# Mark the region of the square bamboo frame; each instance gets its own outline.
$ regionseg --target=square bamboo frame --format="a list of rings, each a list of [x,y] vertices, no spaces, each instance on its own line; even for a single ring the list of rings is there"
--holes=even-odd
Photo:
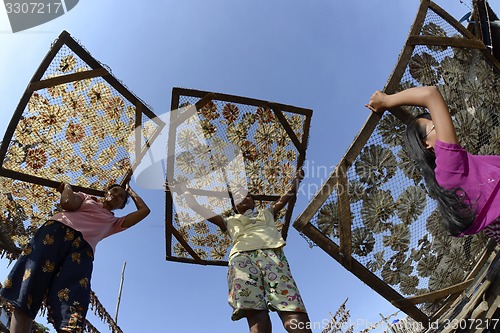
[[[140,146],[140,131],[136,131],[135,150],[135,160],[130,170],[126,170],[125,174],[123,178],[122,185],[126,183],[130,178],[133,171],[141,161],[142,157],[146,154],[148,147],[160,133],[165,124],[156,116],[150,108],[131,92],[98,61],[74,39],[71,36],[67,31],[63,31],[56,40],[35,72],[22,96],[18,105],[8,126],[0,148],[0,175],[14,179],[54,188],[57,188],[60,183],[54,180],[39,177],[7,169],[3,165],[7,152],[9,144],[14,134],[16,128],[29,101],[34,92],[38,90],[76,81],[100,77],[104,80],[127,100],[136,107],[135,122],[135,128],[142,127],[142,115],[146,116],[156,123],[157,127],[147,143]],[[52,61],[63,46],[67,46],[91,68],[91,70],[59,76],[42,80],[43,75],[47,70]],[[81,191],[93,195],[103,196],[103,191],[76,185],[72,188],[77,191]]]
[[[340,217],[339,234],[339,244],[322,234],[310,221],[334,191],[339,188],[348,188],[347,170],[353,164],[377,126],[382,116],[372,112],[355,139],[335,169],[310,203],[293,223],[294,228],[305,235],[353,274],[394,305],[414,319],[422,323],[425,327],[441,313],[447,309],[463,290],[469,286],[474,277],[485,263],[494,246],[492,242],[486,247],[477,265],[460,284],[422,296],[406,298],[382,280],[358,261],[352,257],[351,215],[348,195],[347,191],[339,191],[338,204],[338,212]],[[488,51],[486,46],[470,32],[439,6],[429,0],[422,0],[420,7],[396,66],[387,83],[384,91],[389,94],[395,93],[415,47],[419,45],[428,45],[474,49],[479,50],[498,72],[500,69],[500,64]],[[419,35],[424,23],[428,10],[432,10],[461,33],[464,38],[428,36]],[[416,304],[448,297],[446,304],[432,316],[428,316],[418,308]],[[389,111],[403,123],[407,123],[413,116],[401,108],[397,108]]]
[[[179,102],[181,96],[191,97],[199,99],[195,106],[198,111],[211,101],[231,102],[236,104],[267,108],[271,109],[278,120],[283,127],[298,152],[297,162],[297,170],[302,166],[305,160],[309,134],[309,130],[312,114],[312,110],[303,108],[244,97],[218,93],[189,89],[177,88],[173,88],[171,106],[171,110],[175,110],[180,107]],[[171,192],[166,190],[166,260],[180,262],[207,265],[226,266],[228,261],[222,260],[205,260],[199,257],[192,247],[184,238],[175,227],[173,223],[173,198]],[[303,127],[303,131],[302,140],[298,139],[283,113],[297,114],[305,117]],[[169,152],[175,151],[175,142],[176,128],[183,120],[178,115],[178,113],[172,112],[171,114],[168,147]],[[288,204],[281,233],[283,238],[286,239],[289,227],[291,217],[295,203],[295,197]],[[188,251],[191,258],[178,257],[172,254],[172,236]],[[256,200],[267,202],[271,202],[280,198],[275,195],[271,195],[264,193],[253,194]],[[173,154],[169,153],[167,161],[167,179],[173,176],[174,164]]]

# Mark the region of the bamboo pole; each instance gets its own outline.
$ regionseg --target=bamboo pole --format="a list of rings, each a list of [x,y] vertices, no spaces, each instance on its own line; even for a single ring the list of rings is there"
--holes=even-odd
[[[124,275],[126,264],[126,260],[123,265],[120,284],[118,296],[114,320],[117,325],[118,314],[122,291],[124,279]]]
[[[392,326],[387,320],[387,319],[391,317],[390,316],[388,317],[384,317],[385,316],[380,313],[379,314],[382,319],[382,320],[387,326],[390,331],[390,332],[395,333],[396,333],[396,332]]]

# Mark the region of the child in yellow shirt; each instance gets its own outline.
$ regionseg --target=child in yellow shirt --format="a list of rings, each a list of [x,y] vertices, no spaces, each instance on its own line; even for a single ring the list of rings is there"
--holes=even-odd
[[[199,214],[206,217],[213,216],[207,219],[218,226],[223,232],[227,232],[231,238],[233,247],[230,252],[228,266],[228,302],[233,309],[232,320],[238,320],[246,316],[250,332],[271,332],[271,323],[268,310],[277,311],[287,332],[311,332],[307,313],[296,284],[291,274],[288,262],[281,248],[286,244],[275,224],[275,218],[277,214],[289,201],[296,194],[300,180],[303,176],[303,171],[294,179],[291,189],[268,209],[256,210],[253,196],[249,192],[241,201],[234,205],[235,215],[227,218],[215,214],[205,207],[201,206],[190,192],[183,189],[183,195],[190,207]]]

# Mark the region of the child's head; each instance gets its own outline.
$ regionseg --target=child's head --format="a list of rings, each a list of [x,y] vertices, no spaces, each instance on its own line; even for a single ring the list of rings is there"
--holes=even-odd
[[[432,198],[437,199],[438,205],[444,224],[451,234],[457,236],[471,225],[475,217],[475,212],[471,210],[470,204],[461,197],[457,195],[457,189],[448,190],[440,187],[435,178],[436,158],[433,147],[436,140],[436,135],[432,121],[429,113],[419,114],[407,124],[405,140],[405,146],[408,156],[417,164],[420,169],[426,185],[429,194]]]
[[[423,145],[428,149],[433,149],[435,143],[436,137],[435,129],[434,124],[431,117],[429,113],[424,113],[419,115],[415,118],[416,128],[418,136]]]
[[[424,113],[417,116],[407,124],[405,135],[406,142],[405,143],[405,147],[409,157],[418,162],[423,161],[434,163],[435,157],[433,149],[436,138],[433,122],[429,113]]]
[[[255,207],[255,202],[253,197],[251,193],[249,192],[248,192],[245,197],[241,198],[236,197],[236,198],[232,198],[232,203],[233,209],[236,213],[241,214],[245,213],[248,209],[252,209],[252,211]],[[239,203],[235,203],[235,199]]]
[[[126,205],[128,202],[129,198],[129,194],[125,189],[125,188],[118,184],[113,184],[107,188],[107,190],[105,194],[105,202],[107,202],[112,208],[113,209],[123,209]]]

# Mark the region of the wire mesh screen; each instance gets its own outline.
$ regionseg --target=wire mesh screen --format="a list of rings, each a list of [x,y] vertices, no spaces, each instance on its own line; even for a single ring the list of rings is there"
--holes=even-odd
[[[427,194],[423,181],[414,164],[410,162],[401,146],[388,144],[389,139],[381,129],[387,123],[398,121],[393,115],[387,114],[383,118],[348,172],[352,238],[352,257],[401,294],[407,296],[413,296],[445,288],[462,282],[475,263],[487,243],[487,238],[481,234],[476,236],[460,238],[450,237],[444,228],[436,209],[436,203]],[[338,234],[339,223],[337,191],[334,191],[310,222],[335,243],[340,245]]]
[[[53,213],[60,196],[54,189],[5,177],[0,177],[0,251],[8,257],[12,259],[17,257],[23,247],[27,244],[39,225],[45,222],[47,217]]]
[[[342,243],[341,225],[345,222],[341,217],[340,197],[344,189],[340,179],[327,197],[317,195],[318,200],[324,200],[319,209],[308,215],[308,208],[298,220],[310,223],[340,249],[350,246],[350,254],[355,261],[378,278],[388,287],[377,290],[394,301],[439,290],[462,283],[468,276],[488,243],[488,238],[482,234],[460,238],[451,237],[444,227],[435,201],[429,197],[418,166],[408,158],[402,143],[405,126],[403,122],[387,111],[374,127],[373,131],[367,133],[367,141],[351,149],[359,149],[352,161],[342,161],[340,165],[349,165],[344,175],[333,175],[342,179],[347,179],[351,236],[346,243]],[[389,82],[394,88],[391,93],[415,86],[437,85],[449,106],[461,145],[472,154],[500,155],[500,127],[499,70],[484,49],[467,48],[466,41],[456,42],[464,37],[465,28],[460,31],[436,12],[441,9],[424,1],[421,10],[428,10],[420,23],[416,21],[414,26],[420,25],[418,36],[440,37],[435,39],[420,39],[420,41],[432,41],[433,44],[411,46],[411,51],[403,54],[395,70],[401,76],[393,76]],[[435,313],[444,303],[443,299],[418,305],[419,310],[429,316]],[[403,111],[412,116],[419,114],[426,110],[416,107],[405,107]],[[452,44],[447,45],[443,37],[453,39]],[[372,286],[381,286],[367,277]],[[309,206],[317,207],[316,197]],[[447,46],[457,44],[464,45],[460,47]],[[302,232],[308,236],[307,228]]]
[[[420,35],[425,36],[447,37],[464,38],[462,34],[457,31],[457,29],[446,20],[437,13],[431,7],[427,12],[424,20],[423,25],[420,31]],[[442,51],[446,49],[446,47],[437,46],[433,46],[429,45],[429,49],[436,51]]]
[[[188,186],[199,203],[218,215],[229,216],[233,211],[230,197],[242,190],[250,192],[256,200],[256,206],[262,209],[288,191],[296,172],[304,160],[311,114],[310,110],[234,96],[218,94],[201,107],[194,106],[208,93],[174,89],[173,98],[177,100],[173,108],[181,107],[177,112],[172,114],[170,131],[176,132],[169,137],[174,139],[176,144],[169,144],[168,154],[172,164],[167,169],[167,181],[182,182]],[[206,217],[196,214],[179,194],[174,191],[167,195],[167,260],[172,260],[208,264],[225,265],[231,243],[227,235],[220,232],[218,227],[206,221]],[[289,202],[286,211],[282,211],[276,220],[276,225],[285,239],[294,202]],[[194,110],[189,118],[184,115]],[[176,118],[186,119],[179,123]],[[173,207],[170,214],[169,207]]]
[[[63,84],[34,92],[31,97],[12,136],[3,164],[4,168],[26,174],[96,189],[101,189],[113,183],[120,183],[131,165],[128,152],[135,145],[130,136],[134,129],[135,117],[135,107],[112,88],[101,78],[93,78],[87,89],[80,91],[74,86]]]
[[[75,190],[81,190],[96,195],[101,195],[103,190],[112,184],[125,182],[147,148],[145,143],[153,140],[156,132],[164,125],[155,119],[147,123],[155,128],[142,136],[138,143],[134,130],[146,120],[155,118],[152,112],[117,80],[67,33],[63,32],[56,41],[38,69],[21,99],[5,134],[0,152],[0,188],[2,219],[2,228],[16,245],[23,246],[37,228],[53,211],[59,196],[54,190],[62,181],[72,184]]]

